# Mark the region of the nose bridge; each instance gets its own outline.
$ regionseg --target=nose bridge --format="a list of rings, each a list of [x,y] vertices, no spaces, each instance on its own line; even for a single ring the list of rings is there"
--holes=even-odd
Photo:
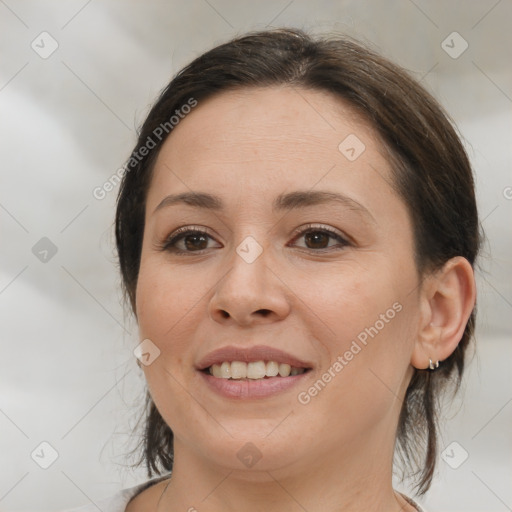
[[[235,287],[229,292],[235,295],[240,295],[241,299],[251,296],[255,297],[263,291],[265,286],[269,253],[268,244],[260,243],[252,234],[244,237],[240,243],[235,248],[229,260],[231,269],[225,277],[224,284],[228,287]],[[261,240],[263,235],[259,235],[258,238]]]
[[[215,319],[230,317],[241,323],[249,323],[254,316],[268,317],[271,312],[280,317],[286,313],[288,307],[287,301],[279,282],[275,277],[269,267],[271,257],[269,245],[261,239],[266,235],[261,233],[255,236],[247,234],[235,248],[229,258],[229,270],[217,284],[210,306],[211,312]],[[257,240],[256,236],[260,239],[262,243]]]

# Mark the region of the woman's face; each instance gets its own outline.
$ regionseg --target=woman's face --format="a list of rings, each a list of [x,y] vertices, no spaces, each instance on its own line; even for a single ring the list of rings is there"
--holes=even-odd
[[[176,462],[189,456],[213,467],[276,469],[324,464],[356,454],[363,465],[365,453],[374,459],[391,455],[402,398],[412,374],[411,357],[419,324],[418,279],[413,257],[413,232],[406,206],[392,188],[390,167],[372,129],[338,99],[320,91],[275,87],[226,92],[200,103],[176,126],[159,153],[147,199],[144,236],[136,297],[136,308],[141,340],[148,339],[156,346],[144,370],[153,400],[175,435]],[[224,364],[216,370],[220,378],[202,370],[213,361]],[[189,195],[173,200],[168,196],[196,193],[214,197],[194,199]],[[287,365],[300,368],[298,375],[287,376]],[[221,348],[224,353],[208,357]]]

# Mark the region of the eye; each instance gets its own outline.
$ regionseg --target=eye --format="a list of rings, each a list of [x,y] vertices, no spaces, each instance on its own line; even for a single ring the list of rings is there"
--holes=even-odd
[[[183,253],[200,252],[209,248],[208,246],[208,239],[213,240],[213,238],[205,231],[198,228],[185,227],[177,230],[168,237],[161,247],[162,250],[178,253]]]
[[[169,236],[160,247],[160,249],[178,254],[199,253],[208,249],[208,240],[214,240],[204,229],[189,226],[178,229]],[[295,241],[303,237],[305,241],[306,245],[301,247],[318,252],[329,252],[333,250],[338,250],[350,244],[340,233],[326,226],[321,225],[317,226],[310,224],[305,229],[297,230],[293,239]],[[329,245],[331,240],[337,241],[339,243]]]
[[[310,249],[316,252],[328,251],[340,249],[351,244],[340,234],[340,233],[326,226],[319,225],[317,226],[309,224],[306,228],[299,231],[297,236],[293,239],[294,241],[300,238],[304,237],[306,245],[305,249]],[[329,246],[329,239],[338,241],[338,244]],[[336,249],[336,245],[339,247]]]

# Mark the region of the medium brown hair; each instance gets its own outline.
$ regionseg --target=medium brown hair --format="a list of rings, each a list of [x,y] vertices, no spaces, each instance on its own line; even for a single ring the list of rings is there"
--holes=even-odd
[[[145,202],[156,158],[165,136],[142,159],[140,150],[158,127],[169,121],[170,116],[193,98],[199,103],[220,92],[238,88],[284,85],[328,92],[354,108],[376,131],[389,158],[393,174],[393,186],[406,204],[412,220],[416,267],[420,276],[439,268],[452,257],[463,256],[474,266],[481,242],[472,171],[466,152],[449,118],[434,98],[404,70],[361,44],[347,37],[330,35],[314,38],[299,29],[277,29],[250,33],[220,45],[199,56],[177,74],[160,95],[140,129],[138,141],[128,162],[118,196],[115,229],[120,268],[125,295],[135,314],[135,298],[145,219]],[[426,493],[431,484],[437,456],[437,420],[440,393],[453,384],[454,393],[459,388],[465,364],[465,354],[474,333],[476,309],[473,309],[457,348],[434,372],[416,369],[407,389],[399,419],[396,451],[404,467],[404,475],[415,478],[418,494]],[[173,463],[173,434],[147,392],[144,419],[143,451],[139,464],[145,462],[149,476],[171,471]]]

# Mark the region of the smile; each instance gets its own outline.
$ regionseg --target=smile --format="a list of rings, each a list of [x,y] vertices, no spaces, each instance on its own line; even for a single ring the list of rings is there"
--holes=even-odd
[[[262,345],[248,346],[236,346],[228,345],[213,351],[201,358],[196,365],[202,384],[212,392],[224,398],[239,399],[257,399],[270,397],[290,389],[312,374],[313,364],[275,347]]]
[[[263,360],[248,363],[240,361],[225,361],[220,364],[214,364],[205,370],[216,378],[239,380],[246,379],[256,380],[274,377],[286,377],[298,375],[304,373],[307,369],[295,367],[285,363],[279,363],[275,361],[264,361]]]

